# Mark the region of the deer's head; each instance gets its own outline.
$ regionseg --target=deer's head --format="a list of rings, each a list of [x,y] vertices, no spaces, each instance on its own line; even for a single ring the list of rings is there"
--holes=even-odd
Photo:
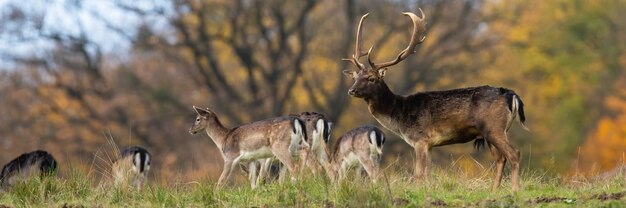
[[[215,115],[212,111],[207,108],[205,109],[194,106],[193,107],[197,114],[196,118],[193,125],[189,130],[190,134],[194,135],[201,131],[205,129],[209,126],[209,120],[215,117]]]
[[[355,51],[351,58],[343,59],[343,60],[352,62],[358,69],[358,71],[345,70],[343,73],[354,80],[354,83],[348,92],[350,95],[361,98],[366,98],[375,95],[382,87],[386,87],[383,79],[388,67],[395,65],[405,59],[411,54],[415,52],[414,50],[416,46],[424,41],[426,28],[426,19],[422,10],[420,8],[421,18],[414,14],[409,12],[404,12],[403,14],[411,18],[413,25],[413,31],[408,47],[401,51],[395,59],[387,62],[376,64],[371,59],[372,46],[367,52],[362,51],[362,45],[361,41],[362,37],[362,28],[364,21],[369,14],[363,15],[359,23],[356,35]],[[362,56],[367,56],[368,65],[362,64],[359,60]]]

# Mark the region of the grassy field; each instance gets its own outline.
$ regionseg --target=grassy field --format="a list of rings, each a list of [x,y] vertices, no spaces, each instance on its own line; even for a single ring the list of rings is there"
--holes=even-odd
[[[470,177],[458,172],[435,170],[429,179],[418,186],[407,171],[387,171],[386,179],[374,184],[365,179],[357,178],[334,185],[322,177],[309,176],[300,178],[295,182],[271,183],[254,190],[242,179],[222,189],[214,189],[214,181],[206,181],[179,183],[164,183],[157,181],[139,191],[134,191],[102,185],[92,185],[91,180],[84,173],[77,171],[66,176],[62,179],[34,179],[16,186],[0,195],[0,207],[92,207],[96,206],[111,207],[296,207],[428,207],[436,206],[449,207],[572,207],[626,207],[626,182],[622,176],[605,181],[580,181],[564,180],[558,177],[550,177],[538,172],[524,172],[522,175],[523,189],[517,193],[510,192],[509,181],[504,180],[504,186],[498,191],[492,194],[490,187],[492,182],[490,173],[480,177]]]

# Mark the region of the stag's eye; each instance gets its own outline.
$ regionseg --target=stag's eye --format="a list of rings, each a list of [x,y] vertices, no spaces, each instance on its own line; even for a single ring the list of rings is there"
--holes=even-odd
[[[198,118],[197,117],[196,122],[199,122],[200,120],[200,118]]]
[[[367,77],[367,81],[371,82],[375,82],[376,80],[377,79],[373,77],[369,77],[368,79]]]

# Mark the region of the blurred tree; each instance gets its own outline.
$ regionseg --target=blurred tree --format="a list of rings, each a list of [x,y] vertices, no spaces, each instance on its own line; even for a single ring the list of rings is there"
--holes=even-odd
[[[605,100],[606,110],[611,112],[604,115],[599,121],[592,132],[587,136],[585,141],[582,146],[575,162],[575,173],[584,174],[595,174],[602,171],[608,171],[614,168],[626,165],[626,77],[622,77],[615,86],[616,93],[608,96]]]

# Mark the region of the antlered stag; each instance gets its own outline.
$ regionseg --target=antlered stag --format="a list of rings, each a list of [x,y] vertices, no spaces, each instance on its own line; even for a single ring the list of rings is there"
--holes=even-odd
[[[496,174],[493,186],[493,191],[497,189],[501,182],[504,165],[508,161],[511,167],[512,190],[516,192],[519,188],[519,170],[520,152],[509,141],[506,134],[513,121],[517,119],[522,128],[527,129],[523,124],[525,120],[522,101],[516,93],[510,89],[485,86],[439,91],[421,92],[407,96],[396,95],[389,88],[383,79],[385,75],[387,68],[400,62],[413,53],[416,46],[425,40],[426,18],[424,14],[420,8],[421,18],[414,14],[408,12],[402,13],[411,18],[413,25],[413,30],[408,46],[393,60],[377,64],[371,60],[371,48],[367,51],[361,51],[362,24],[369,14],[362,16],[357,29],[354,55],[345,61],[349,61],[358,67],[358,71],[344,71],[344,74],[353,79],[354,83],[348,93],[352,96],[364,99],[370,112],[377,121],[383,126],[399,136],[414,148],[416,156],[415,173],[418,179],[428,174],[430,161],[429,150],[433,147],[468,142],[476,139],[480,143],[485,140],[496,160]],[[362,56],[367,56],[368,65],[362,64],[359,60]]]

